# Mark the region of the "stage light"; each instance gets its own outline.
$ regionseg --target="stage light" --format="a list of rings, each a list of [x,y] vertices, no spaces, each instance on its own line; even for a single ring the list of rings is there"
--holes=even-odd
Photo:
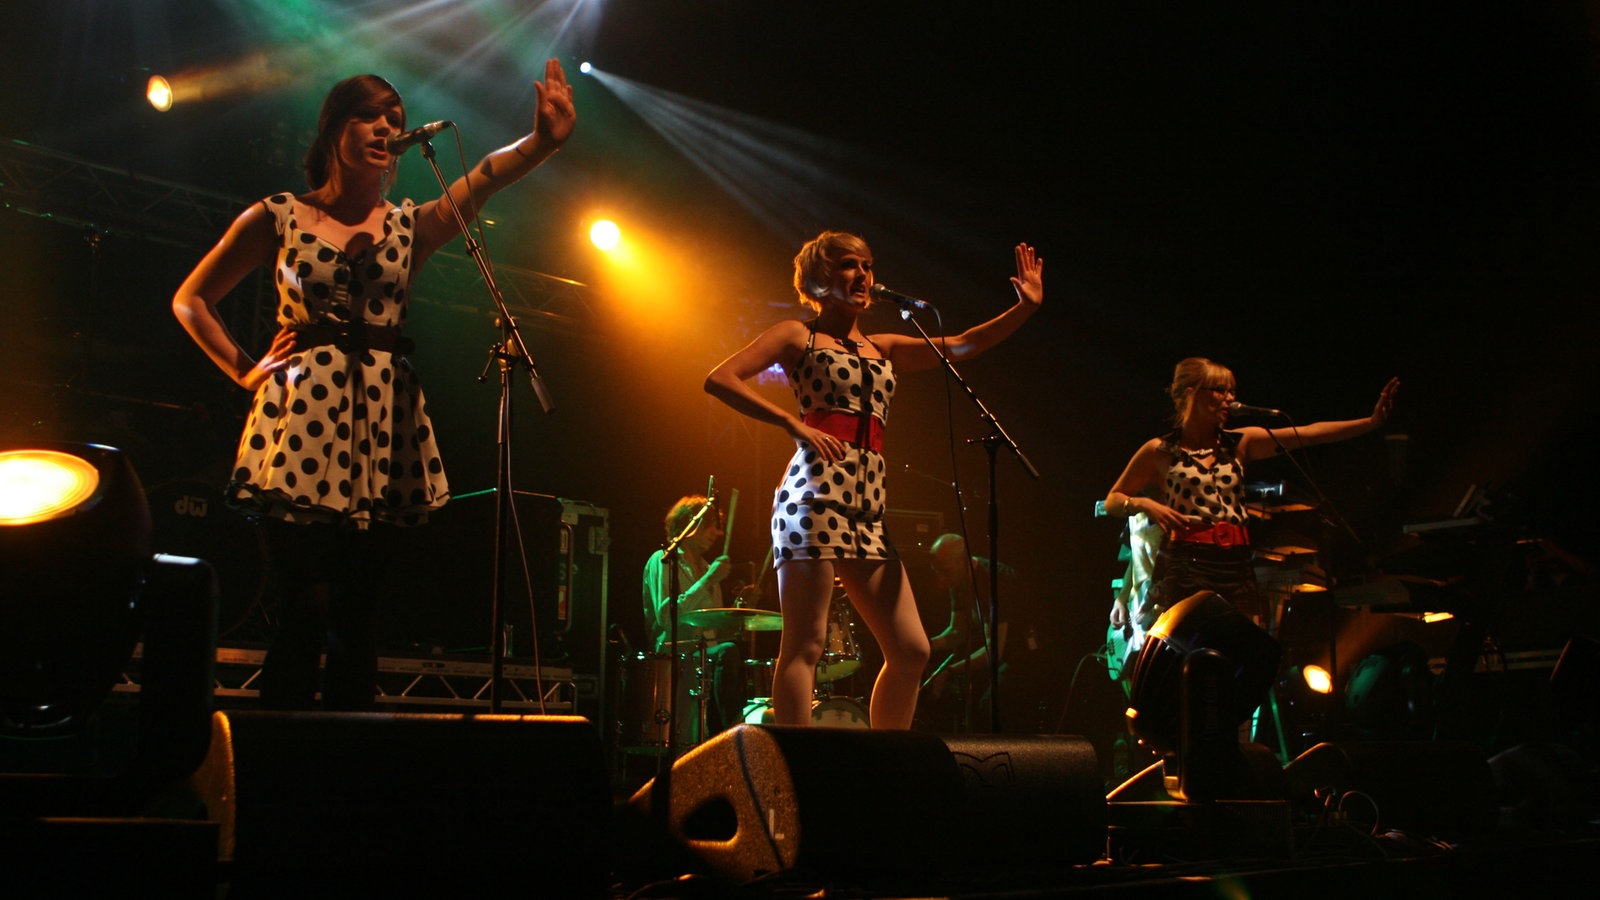
[[[1429,666],[1428,654],[1420,645],[1402,641],[1363,658],[1356,666],[1345,685],[1347,719],[1368,739],[1401,740],[1423,740],[1431,737],[1433,728],[1433,698],[1435,678]]]
[[[42,734],[69,731],[81,725],[118,680],[137,640],[140,624],[137,602],[151,559],[151,520],[142,487],[127,458],[119,451],[102,445],[39,445],[0,452],[0,628],[0,732]]]
[[[1315,693],[1326,696],[1332,692],[1333,686],[1331,675],[1325,668],[1315,665],[1307,665],[1300,669],[1299,674],[1305,686]]]
[[[620,229],[613,221],[601,219],[590,227],[589,235],[592,245],[603,251],[610,252],[616,249],[621,242]]]
[[[579,69],[580,73],[586,75],[591,74],[592,66],[588,61],[580,62]]]
[[[1240,746],[1239,728],[1263,701],[1276,676],[1282,650],[1277,641],[1214,592],[1201,592],[1181,601],[1162,614],[1148,632],[1146,643],[1135,660],[1127,716],[1134,733],[1162,756],[1163,783],[1169,794],[1181,800],[1246,799],[1256,790],[1251,766]]]
[[[291,52],[279,54],[255,52],[234,57],[223,63],[194,67],[165,75],[155,74],[148,78],[145,88],[145,98],[156,110],[164,112],[177,105],[223,100],[243,95],[258,95],[289,85],[315,67],[309,51],[305,47]]]
[[[171,85],[165,77],[158,75],[153,75],[147,83],[146,96],[151,105],[157,110],[162,112],[169,111],[173,104],[173,91]]]
[[[99,486],[99,473],[92,464],[77,456],[51,450],[33,449],[0,452],[0,525],[25,525],[72,514]]]
[[[1276,733],[1283,761],[1319,742],[1326,739],[1336,706],[1332,693],[1334,684],[1330,673],[1320,665],[1307,664],[1289,667],[1276,682],[1273,695],[1276,720]]]

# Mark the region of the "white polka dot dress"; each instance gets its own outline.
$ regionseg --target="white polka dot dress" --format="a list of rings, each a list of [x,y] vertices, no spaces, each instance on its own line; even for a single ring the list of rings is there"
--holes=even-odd
[[[885,534],[883,518],[886,505],[886,463],[882,453],[850,441],[841,462],[827,464],[809,444],[798,447],[775,494],[772,522],[775,566],[792,559],[891,558],[896,555]],[[886,359],[859,356],[859,347],[840,349],[812,348],[813,333],[802,359],[789,377],[803,416],[814,411],[835,410],[873,417],[884,425],[895,386],[892,364]]]
[[[398,336],[405,323],[410,285],[415,206],[408,200],[389,211],[380,241],[353,258],[299,225],[294,216],[294,196],[285,192],[262,201],[274,217],[280,244],[275,271],[278,325],[305,326],[309,337],[284,367],[258,389],[239,446],[228,493],[230,503],[246,510],[294,522],[321,522],[418,524],[450,497],[419,380],[403,354],[406,344]]]

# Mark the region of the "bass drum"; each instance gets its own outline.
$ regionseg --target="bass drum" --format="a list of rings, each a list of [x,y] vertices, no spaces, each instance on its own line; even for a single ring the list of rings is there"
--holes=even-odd
[[[845,697],[830,697],[813,701],[811,718],[813,726],[837,728],[870,728],[870,722],[867,707],[856,699]],[[744,720],[746,724],[774,725],[770,698],[754,698],[745,707]]]
[[[268,548],[262,529],[249,518],[227,507],[219,484],[198,480],[172,480],[148,489],[147,496],[152,518],[152,548],[155,553],[197,558],[211,564],[218,580],[218,638],[238,637],[262,639],[269,627],[263,604],[267,593]]]

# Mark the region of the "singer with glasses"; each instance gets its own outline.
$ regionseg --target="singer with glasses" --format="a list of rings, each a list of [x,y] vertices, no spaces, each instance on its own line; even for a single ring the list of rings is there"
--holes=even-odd
[[[938,355],[919,337],[889,333],[863,334],[859,318],[874,304],[874,260],[866,241],[853,234],[827,231],[805,244],[795,258],[793,284],[801,303],[817,314],[809,321],[789,320],[774,325],[714,369],[706,379],[706,390],[741,414],[783,428],[797,448],[774,495],[772,531],[783,627],[772,687],[774,721],[781,725],[810,725],[816,667],[824,649],[835,578],[842,584],[855,610],[877,640],[885,660],[870,697],[872,727],[910,729],[930,646],[905,570],[884,530],[886,464],[882,452],[882,433],[899,376],[939,365]],[[1029,244],[1014,248],[1016,274],[1010,280],[1018,301],[1001,315],[953,336],[934,339],[945,355],[956,361],[974,358],[1010,335],[1043,304],[1042,262]],[[783,366],[795,394],[798,410],[785,409],[757,394],[747,381],[776,364]]]
[[[1259,624],[1266,625],[1266,611],[1255,580],[1244,499],[1246,464],[1305,446],[1348,440],[1383,427],[1391,413],[1400,382],[1392,378],[1383,388],[1370,416],[1349,420],[1320,422],[1298,427],[1227,429],[1229,414],[1275,412],[1234,402],[1236,384],[1232,371],[1208,359],[1193,357],[1177,363],[1168,392],[1174,406],[1175,430],[1142,444],[1107,495],[1104,507],[1110,515],[1129,517],[1142,513],[1164,534],[1151,577],[1150,593],[1137,626],[1142,631],[1152,624],[1160,611],[1199,591],[1213,590]],[[1111,626],[1120,630],[1129,623],[1126,599],[1117,599],[1111,613]]]
[[[245,209],[181,284],[171,304],[180,323],[215,365],[254,396],[226,489],[229,504],[264,522],[280,597],[280,618],[260,678],[262,704],[276,709],[313,706],[321,641],[328,636],[322,705],[332,709],[359,709],[372,705],[376,670],[376,585],[395,535],[379,533],[389,527],[421,524],[450,494],[419,382],[406,357],[412,342],[403,334],[413,279],[432,254],[457,236],[459,226],[443,196],[420,204],[387,200],[401,152],[423,138],[405,132],[405,105],[390,82],[368,73],[340,81],[326,96],[304,166],[309,192],[275,194]],[[491,196],[531,172],[564,144],[577,123],[572,91],[557,60],[549,60],[536,91],[533,131],[488,155],[447,189],[468,218]],[[253,271],[265,265],[274,272],[278,331],[260,357],[253,357],[230,332],[217,304]]]

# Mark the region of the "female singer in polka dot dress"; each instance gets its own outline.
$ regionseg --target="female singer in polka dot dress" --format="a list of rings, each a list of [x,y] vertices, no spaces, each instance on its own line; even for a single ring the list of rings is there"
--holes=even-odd
[[[229,502],[265,521],[281,600],[280,621],[260,679],[263,705],[303,709],[313,703],[322,632],[330,635],[323,698],[328,708],[359,708],[372,704],[376,661],[375,583],[389,539],[373,534],[374,526],[419,524],[450,497],[418,380],[405,356],[411,342],[403,334],[412,280],[431,255],[458,235],[457,220],[443,197],[417,205],[385,199],[399,160],[386,141],[405,129],[405,109],[395,88],[377,75],[359,75],[338,83],[324,99],[315,142],[304,160],[309,192],[276,194],[245,209],[188,276],[173,298],[174,313],[193,339],[223,372],[255,396],[227,489]],[[576,125],[571,89],[558,62],[550,59],[537,92],[534,131],[486,157],[448,189],[468,221],[488,197],[526,175],[561,147]],[[279,330],[262,356],[253,359],[231,334],[216,304],[257,267],[274,269]]]
[[[1143,444],[1106,496],[1105,507],[1111,515],[1132,516],[1142,511],[1166,535],[1155,562],[1143,628],[1153,623],[1155,614],[1199,591],[1213,590],[1260,624],[1266,625],[1266,613],[1255,582],[1244,501],[1245,465],[1289,449],[1350,439],[1382,427],[1390,415],[1399,381],[1393,378],[1385,385],[1370,416],[1353,420],[1320,422],[1300,427],[1227,429],[1229,406],[1235,399],[1235,379],[1230,369],[1197,356],[1177,363],[1168,393],[1174,405],[1176,430]],[[1129,613],[1121,600],[1112,608],[1111,624],[1122,629]]]
[[[939,365],[937,356],[919,337],[888,333],[863,335],[857,319],[872,304],[873,256],[865,241],[851,233],[825,232],[803,246],[795,261],[794,285],[801,302],[818,313],[811,321],[789,320],[773,326],[709,373],[705,389],[740,413],[782,427],[798,445],[773,501],[773,538],[783,624],[772,692],[776,724],[809,725],[816,666],[823,652],[835,577],[842,583],[856,611],[877,640],[885,660],[871,696],[871,725],[882,729],[911,727],[920,679],[931,651],[906,574],[883,530],[886,469],[881,451],[882,430],[898,376]],[[1029,245],[1015,247],[1017,302],[1003,314],[954,336],[935,340],[952,360],[970,359],[1012,334],[1043,303],[1042,262]],[[746,381],[776,363],[788,372],[800,411],[786,410],[758,395]]]

